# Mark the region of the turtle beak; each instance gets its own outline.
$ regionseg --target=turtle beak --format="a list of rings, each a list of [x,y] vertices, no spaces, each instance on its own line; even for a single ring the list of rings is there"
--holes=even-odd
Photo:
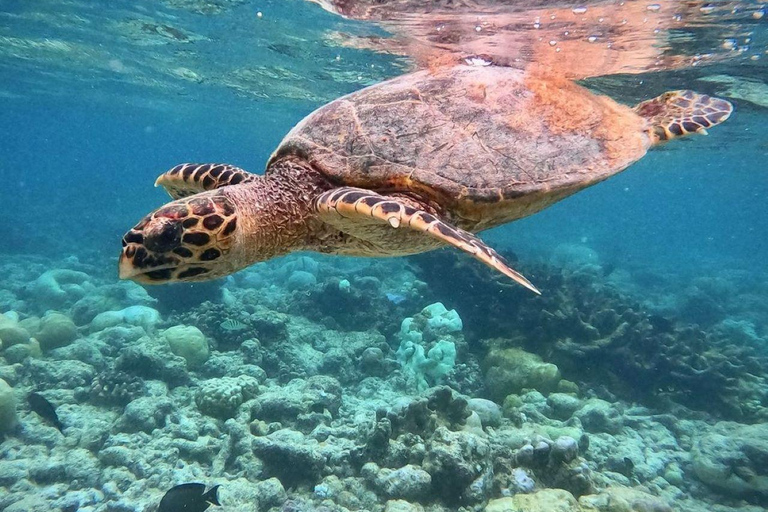
[[[134,263],[134,258],[126,254],[126,248],[124,248],[120,256],[118,264],[118,275],[119,279],[128,280],[132,280],[139,283],[146,284],[162,284],[165,275],[170,276],[171,271],[166,269],[173,269],[176,265],[163,265],[149,269],[145,268],[140,268]]]
[[[121,253],[118,264],[118,275],[120,279],[128,279],[143,284],[161,284],[178,280],[173,277],[179,268],[183,268],[183,264],[167,257],[150,253],[143,247],[138,248],[134,245],[129,245],[124,247]]]
[[[130,279],[137,275],[141,273],[141,271],[134,267],[131,258],[127,257],[124,249],[121,253],[119,260],[118,267],[118,273],[119,279]]]

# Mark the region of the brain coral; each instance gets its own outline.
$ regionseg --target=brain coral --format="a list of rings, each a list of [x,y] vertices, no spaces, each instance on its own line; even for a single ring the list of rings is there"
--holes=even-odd
[[[239,406],[245,401],[255,397],[258,392],[258,382],[255,378],[245,375],[236,377],[225,377],[206,380],[201,385],[197,392],[195,401],[200,411],[207,415],[224,419],[234,416]]]

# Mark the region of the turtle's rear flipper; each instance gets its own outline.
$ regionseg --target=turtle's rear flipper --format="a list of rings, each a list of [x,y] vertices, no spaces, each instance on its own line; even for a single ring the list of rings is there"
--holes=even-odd
[[[424,233],[443,243],[449,244],[470,254],[482,262],[504,274],[535,293],[540,294],[539,290],[522,275],[510,267],[498,253],[473,234],[453,226],[429,213],[411,206],[404,200],[398,197],[384,196],[368,190],[349,187],[344,187],[325,192],[316,199],[316,208],[321,219],[342,231],[377,245],[385,245],[391,241],[390,237],[378,235],[377,231],[381,227],[388,229],[408,229]],[[414,252],[405,247],[403,253]],[[377,229],[371,231],[371,224],[375,224]],[[393,254],[398,251],[391,249],[387,252]]]
[[[635,107],[635,111],[649,121],[649,133],[653,144],[694,133],[707,134],[707,129],[723,122],[729,117],[733,110],[732,104],[725,100],[694,92],[690,90],[680,90],[667,92],[656,98],[642,102]]]
[[[254,180],[257,176],[235,166],[224,164],[201,164],[188,163],[178,165],[158,177],[154,186],[162,186],[174,200],[185,197],[205,191]]]

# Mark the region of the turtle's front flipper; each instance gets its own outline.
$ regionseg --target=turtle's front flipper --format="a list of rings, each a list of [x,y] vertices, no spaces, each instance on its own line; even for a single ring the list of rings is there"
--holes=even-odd
[[[157,178],[154,186],[162,186],[172,198],[177,199],[205,191],[254,180],[257,176],[235,166],[223,164],[201,164],[185,163],[174,167]]]
[[[648,120],[650,126],[648,131],[653,144],[694,133],[707,134],[707,129],[724,121],[729,117],[733,110],[732,104],[725,100],[689,90],[680,90],[667,92],[656,98],[642,102],[634,108],[637,113]]]
[[[487,265],[497,270],[539,295],[540,291],[522,275],[511,268],[498,253],[473,234],[453,226],[429,213],[411,206],[399,198],[380,195],[369,190],[347,187],[327,191],[316,199],[316,208],[321,219],[337,228],[354,236],[367,235],[368,241],[376,235],[367,227],[373,224],[388,226],[392,229],[404,228],[425,233],[441,242],[451,245],[468,253]]]

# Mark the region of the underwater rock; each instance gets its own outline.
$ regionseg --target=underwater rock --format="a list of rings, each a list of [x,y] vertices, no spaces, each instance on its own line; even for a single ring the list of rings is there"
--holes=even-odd
[[[65,306],[67,302],[78,300],[86,295],[86,290],[84,286],[90,281],[90,276],[83,272],[66,269],[52,269],[45,272],[30,284],[27,291],[34,299],[37,306],[43,311],[50,309],[56,309]]]
[[[483,426],[487,426],[498,427],[502,420],[502,411],[500,406],[494,402],[483,398],[470,398],[467,403],[468,410],[477,413]]]
[[[324,500],[324,503],[328,504],[330,508],[334,508],[332,503],[339,507],[339,510],[381,510],[382,502],[375,492],[369,489],[362,477],[354,477],[350,476],[346,477],[329,474],[321,482],[314,486],[313,490],[313,494],[315,498]]]
[[[250,338],[242,342],[239,349],[243,356],[243,361],[248,364],[259,366],[263,363],[263,348],[259,340],[254,338]]]
[[[25,460],[0,460],[0,486],[5,487],[10,487],[28,477],[29,470],[29,466]],[[2,506],[2,500],[0,500],[0,506]]]
[[[68,345],[78,337],[77,328],[73,321],[67,316],[61,313],[55,312],[49,312],[40,320],[40,330],[34,334],[43,352]]]
[[[24,373],[29,376],[30,380],[38,389],[73,389],[81,387],[89,386],[97,372],[92,365],[76,360],[67,360],[53,361],[46,359],[27,359],[24,364]]]
[[[267,422],[279,422],[292,427],[307,434],[320,424],[329,423],[331,419],[337,417],[342,403],[342,386],[335,378],[327,376],[314,376],[307,379],[295,379],[286,385],[275,389],[267,389],[253,401],[251,408],[251,418]],[[327,410],[328,417],[324,416]]]
[[[555,247],[551,254],[550,261],[554,266],[572,271],[578,271],[585,268],[592,269],[600,269],[600,258],[597,252],[593,249],[585,245],[564,243]]]
[[[467,399],[447,387],[432,388],[426,397],[409,398],[401,397],[389,408],[380,407],[376,412],[376,420],[373,426],[366,434],[365,445],[352,452],[353,463],[359,467],[371,460],[384,467],[396,468],[411,464],[421,466],[428,450],[427,445],[441,424],[452,430],[461,430],[467,417],[471,414],[467,407]]]
[[[532,492],[534,487],[556,488],[565,490],[577,497],[594,491],[593,476],[585,460],[579,457],[580,446],[573,436],[561,435],[553,442],[549,437],[524,431],[510,436],[511,432],[506,430],[507,436],[501,438],[505,446],[495,454],[494,467],[494,488],[499,489],[504,493],[511,494],[519,492]],[[553,428],[546,428],[542,431],[555,434],[561,429]],[[576,430],[572,429],[575,436],[579,437]],[[516,450],[510,451],[516,446],[520,446]]]
[[[253,441],[253,451],[265,464],[264,472],[269,476],[273,476],[279,479],[284,485],[293,486],[299,483],[315,483],[320,479],[321,473],[326,462],[325,456],[317,449],[316,444],[306,443],[302,433],[284,429],[264,437],[255,437]]]
[[[567,491],[560,489],[544,489],[532,494],[519,494],[514,496],[491,500],[483,510],[486,512],[580,512],[580,508],[578,503],[574,497]]]
[[[0,433],[11,431],[16,426],[18,421],[16,411],[16,402],[13,390],[5,380],[0,379]]]
[[[678,464],[674,463],[670,463],[667,467],[664,472],[663,477],[668,483],[679,488],[685,484],[685,475],[683,471]]]
[[[141,431],[149,434],[155,429],[164,427],[166,423],[166,418],[174,408],[174,404],[166,397],[152,397],[137,398],[126,405],[123,415],[119,419],[117,425],[118,429],[124,432],[134,432]]]
[[[276,277],[281,280],[286,280],[292,275],[297,272],[305,272],[315,277],[319,275],[320,269],[320,263],[313,257],[304,255],[300,255],[286,259],[284,263],[274,271]]]
[[[77,447],[73,447],[66,451],[64,456],[60,455],[41,460],[34,461],[30,468],[30,478],[34,481],[41,483],[53,483],[61,480],[82,482],[82,487],[96,487],[101,479],[97,458],[90,451]]]
[[[351,331],[360,330],[360,325],[371,331],[377,331],[387,335],[396,332],[404,315],[406,304],[393,304],[382,291],[382,285],[379,279],[368,275],[363,275],[350,280],[330,276],[319,281],[318,285],[306,290],[302,293],[294,293],[291,302],[287,305],[294,314],[303,316],[313,321],[320,323],[328,328],[343,331]]]
[[[553,417],[560,420],[568,420],[582,405],[582,401],[578,398],[570,394],[562,393],[551,393],[547,398],[547,403],[551,409]]]
[[[414,501],[427,497],[431,491],[432,479],[429,473],[418,467],[410,464],[394,470],[387,468],[379,469],[376,474],[373,483],[377,490],[389,498],[396,499],[402,499]]]
[[[758,495],[768,498],[768,424],[742,425],[726,422],[716,424],[714,430],[695,439],[691,454],[694,472],[699,479],[714,489],[732,496],[741,497]]]
[[[280,480],[274,477],[271,477],[256,483],[255,486],[258,504],[260,509],[266,510],[273,507],[280,507],[287,499],[287,494]]]
[[[211,379],[201,382],[195,397],[195,402],[202,413],[214,417],[222,419],[233,417],[242,403],[256,396],[259,390],[258,382],[255,378],[245,375],[237,377],[226,377]]]
[[[16,345],[29,343],[30,338],[30,333],[18,323],[16,319],[0,313],[0,350]]]
[[[130,306],[118,311],[107,311],[99,314],[90,322],[90,331],[97,332],[107,328],[125,324],[143,327],[146,332],[153,332],[161,319],[160,313],[156,310],[147,306]]]
[[[574,438],[567,436],[562,436],[555,440],[554,444],[551,447],[550,457],[555,463],[560,462],[569,463],[578,457],[579,453],[579,448],[578,443]]]
[[[117,303],[113,305],[108,303],[103,296],[97,295],[86,295],[75,303],[69,311],[75,324],[79,326],[84,326],[91,323],[96,316],[111,309],[118,307]]]
[[[119,354],[121,350],[142,343],[148,339],[146,333],[143,328],[136,326],[119,325],[121,326],[110,327],[89,336],[89,340],[94,339],[108,347],[105,355],[109,355],[113,356]],[[113,349],[115,353],[109,353],[109,349]]]
[[[405,500],[388,500],[385,505],[384,512],[424,512],[424,507],[417,503],[411,503]]]
[[[190,378],[186,368],[186,362],[182,357],[169,353],[165,353],[156,346],[150,343],[147,337],[143,337],[136,343],[121,350],[120,355],[115,362],[115,369],[121,371],[143,377],[147,379],[159,379],[172,386],[177,386],[188,383]]]
[[[662,499],[637,489],[624,487],[614,487],[603,489],[599,494],[583,496],[579,498],[580,507],[581,512],[673,512],[674,509],[671,507]]]
[[[314,274],[301,270],[297,270],[292,273],[288,279],[287,284],[288,289],[293,290],[303,290],[311,288],[317,284],[317,279]]]
[[[533,492],[535,490],[536,484],[534,480],[529,473],[529,472],[521,468],[514,468],[512,472],[512,477],[509,486],[504,489],[515,494],[521,493],[526,494]],[[532,446],[531,451],[532,453]]]
[[[443,424],[452,429],[457,429],[470,413],[467,406],[467,399],[446,386],[440,386],[429,390],[426,396],[414,398],[404,398],[391,406],[389,410],[377,410],[377,418],[386,417],[390,422],[393,436],[396,437],[403,433],[409,433],[427,437],[433,433],[438,425]]]
[[[28,494],[12,504],[4,508],[4,512],[49,512],[51,508],[50,504],[44,497],[37,494]]]
[[[622,415],[613,404],[600,399],[590,399],[579,409],[575,412],[575,416],[580,419],[582,424],[587,431],[598,433],[603,432],[611,434],[615,434],[620,433],[624,425],[624,419]]]
[[[171,352],[185,359],[189,368],[195,368],[205,363],[209,356],[209,349],[208,342],[205,336],[197,327],[181,325],[177,325],[167,329],[162,332],[163,337],[169,345]]]
[[[362,373],[371,376],[384,376],[387,370],[384,352],[380,347],[368,347],[362,353],[359,360],[359,366]]]
[[[469,416],[466,418],[464,426],[462,428],[464,431],[472,433],[479,436],[484,436],[485,434],[483,429],[483,425],[479,415],[475,412],[471,411]]]
[[[555,390],[561,379],[558,367],[550,363],[546,363],[538,356],[515,347],[503,348],[503,342],[497,341],[488,353],[484,361],[486,387],[493,398],[502,401],[507,395],[520,393],[523,389],[534,389],[542,393],[547,393]]]
[[[122,281],[115,284],[99,286],[95,293],[90,293],[80,299],[70,308],[69,313],[76,325],[84,326],[90,323],[98,314],[113,310],[119,310],[124,307],[134,305],[151,306],[158,301],[151,297],[144,288],[132,281]]]
[[[33,338],[30,343],[14,345],[4,350],[2,355],[8,363],[12,364],[21,363],[26,359],[30,357],[38,357],[42,355],[39,345]]]
[[[465,499],[469,493],[471,484],[488,470],[490,447],[488,441],[471,433],[462,431],[453,432],[442,426],[436,429],[434,435],[427,441],[426,452],[422,468],[431,475],[435,492],[450,503]]]

